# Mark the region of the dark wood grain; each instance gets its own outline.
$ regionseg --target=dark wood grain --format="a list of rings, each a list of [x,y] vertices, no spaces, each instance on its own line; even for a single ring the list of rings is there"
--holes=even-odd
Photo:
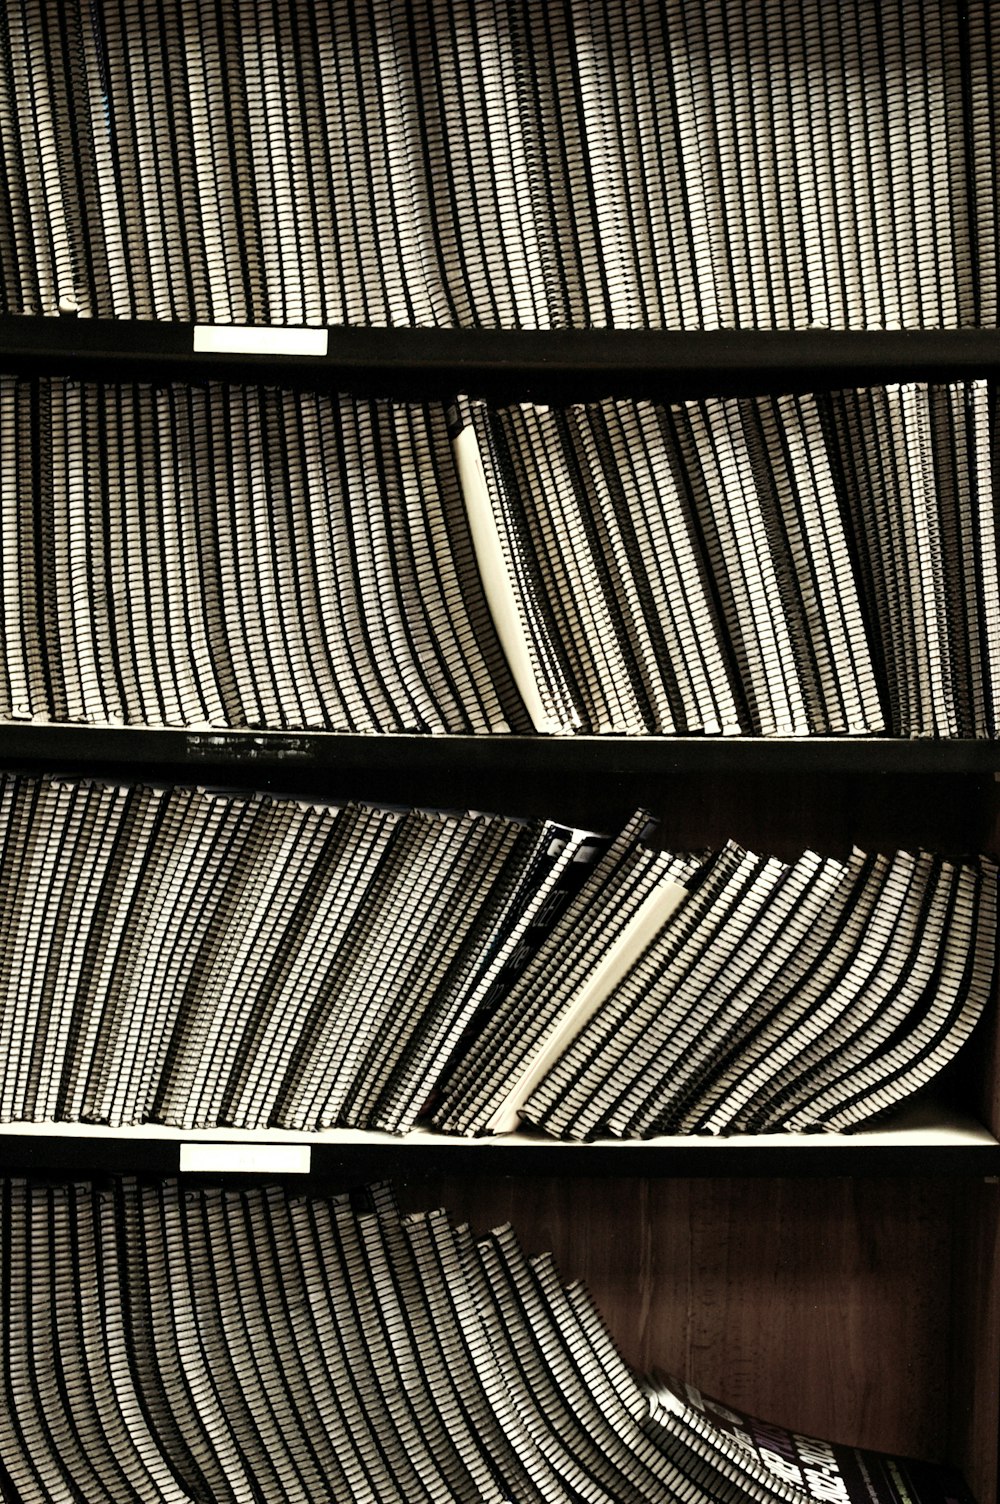
[[[586,1283],[621,1353],[637,1369],[664,1368],[748,1412],[828,1439],[933,1459],[950,1459],[975,1477],[981,1504],[995,1504],[997,1335],[995,1257],[979,1181],[792,1180],[519,1182],[514,1180],[415,1182],[403,1188],[403,1203],[412,1209],[439,1204],[480,1232],[509,1220],[529,1253],[553,1249],[563,1278]]]

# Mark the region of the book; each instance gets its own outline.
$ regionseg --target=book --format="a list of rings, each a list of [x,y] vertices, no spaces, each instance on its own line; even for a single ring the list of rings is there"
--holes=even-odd
[[[693,1385],[659,1372],[645,1384],[654,1423],[669,1428],[672,1418],[692,1415],[720,1437],[732,1438],[748,1459],[757,1459],[777,1479],[791,1484],[801,1504],[819,1500],[826,1504],[975,1504],[961,1477],[950,1467],[820,1440],[750,1416],[704,1394]]]

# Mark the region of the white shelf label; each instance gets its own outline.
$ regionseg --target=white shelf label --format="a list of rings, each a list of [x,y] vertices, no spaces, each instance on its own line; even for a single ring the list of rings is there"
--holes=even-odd
[[[328,352],[328,330],[324,328],[297,328],[219,325],[196,325],[194,329],[193,353],[226,353],[325,357]]]
[[[296,1144],[254,1144],[218,1142],[182,1142],[180,1148],[180,1173],[242,1173],[258,1175],[267,1174],[309,1174],[311,1162],[311,1146]]]

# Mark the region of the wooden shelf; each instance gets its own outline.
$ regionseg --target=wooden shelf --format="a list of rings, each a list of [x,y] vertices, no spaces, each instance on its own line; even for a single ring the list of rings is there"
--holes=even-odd
[[[46,762],[63,768],[82,764],[213,766],[326,769],[387,768],[493,771],[509,776],[583,772],[630,775],[687,772],[985,773],[1000,770],[1000,740],[851,737],[662,737],[381,734],[364,735],[330,732],[289,732],[226,730],[174,730],[23,723],[0,724],[0,765]]]
[[[479,1139],[454,1138],[421,1127],[399,1137],[375,1131],[339,1129],[312,1133],[226,1129],[185,1130],[152,1124],[120,1129],[68,1123],[17,1123],[0,1126],[0,1155],[5,1173],[125,1173],[171,1175],[184,1171],[278,1176],[306,1171],[321,1180],[367,1180],[389,1176],[477,1176],[658,1177],[1000,1175],[1000,1143],[986,1128],[969,1117],[936,1105],[922,1105],[870,1130],[849,1134],[775,1134],[725,1137],[664,1137],[642,1141],[599,1140],[588,1144],[567,1143],[525,1131]],[[205,1163],[200,1156],[212,1148],[224,1151]]]
[[[102,376],[106,379],[207,379],[263,380],[416,398],[463,392],[504,400],[530,399],[566,401],[605,394],[683,396],[805,390],[903,380],[951,380],[983,376],[1000,369],[1000,332],[991,329],[850,331],[824,329],[691,331],[606,329],[516,330],[334,327],[327,331],[325,355],[195,351],[193,323],[7,315],[0,317],[0,362],[5,370]]]

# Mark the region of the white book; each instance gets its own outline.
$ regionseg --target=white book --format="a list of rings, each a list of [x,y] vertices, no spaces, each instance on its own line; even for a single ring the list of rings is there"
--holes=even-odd
[[[478,1131],[506,1093],[509,1077],[529,1055],[561,1010],[565,1002],[585,980],[595,961],[613,941],[657,882],[674,872],[673,860],[641,847],[646,819],[644,811],[636,812],[597,863],[479,1034],[458,1061],[445,1084],[441,1105],[434,1112],[433,1121],[447,1131]]]
[[[420,641],[420,660],[428,674],[433,674],[440,715],[448,728],[468,727],[474,734],[511,730],[494,677],[501,667],[493,663],[492,627],[475,564],[474,551],[468,533],[461,488],[448,435],[447,414],[441,403],[389,408],[397,427],[404,426],[409,436],[411,462],[400,475],[406,530],[412,542],[404,563],[415,581],[416,608],[412,620]]]
[[[704,941],[704,954],[691,958],[680,981],[667,989],[648,1035],[640,1039],[608,1083],[614,1087],[615,1105],[606,1122],[614,1135],[642,1135],[657,1130],[661,1121],[672,1117],[694,1087],[713,1068],[715,1060],[754,1009],[759,970],[765,967],[790,912],[813,874],[818,859],[810,854],[789,868],[773,859],[766,862],[724,919]]]
[[[626,1132],[630,1106],[646,1097],[648,1082],[638,1087],[652,1056],[651,1074],[657,1075],[657,1058],[662,1047],[665,1067],[675,1064],[711,1020],[711,1011],[697,1006],[699,972],[724,969],[741,937],[757,920],[760,899],[781,876],[782,864],[765,860],[731,843],[714,859],[708,872],[672,924],[662,930],[591,1023],[539,1087],[538,1096],[527,1104],[526,1115],[552,1132],[581,1138],[612,1121],[615,1133]],[[696,993],[694,1007],[685,993],[686,986]]]
[[[687,889],[678,883],[666,882],[657,886],[646,898],[613,944],[543,1038],[539,1040],[529,1060],[523,1062],[505,1097],[484,1126],[488,1132],[495,1134],[513,1131],[520,1120],[520,1111],[535,1087],[631,969],[687,895]]]
[[[453,439],[453,447],[481,579],[494,624],[514,680],[536,732],[555,734],[565,729],[547,707],[536,655],[531,646],[526,620],[519,604],[493,509],[478,441],[473,425],[466,423]]]

